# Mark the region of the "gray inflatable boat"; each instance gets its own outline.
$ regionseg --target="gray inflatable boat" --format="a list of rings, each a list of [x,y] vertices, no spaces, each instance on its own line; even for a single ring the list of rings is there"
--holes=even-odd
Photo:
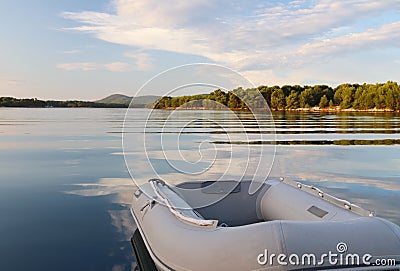
[[[134,193],[131,211],[148,254],[157,270],[219,270],[240,271],[249,270],[400,270],[400,228],[389,221],[376,217],[370,212],[348,202],[329,195],[314,187],[283,179],[266,181],[256,193],[249,195],[249,181],[188,182],[172,187],[159,180],[153,179],[143,185]],[[192,208],[191,206],[199,206],[200,199],[208,199],[211,203],[215,197],[222,193],[227,193],[223,198],[208,206]]]

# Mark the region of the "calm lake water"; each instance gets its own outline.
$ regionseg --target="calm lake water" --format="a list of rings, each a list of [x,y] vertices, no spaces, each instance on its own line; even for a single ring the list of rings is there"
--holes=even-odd
[[[229,114],[223,111],[182,111],[175,114],[170,111],[156,111],[149,118],[149,110],[141,109],[131,110],[123,131],[124,109],[16,109],[0,108],[0,270],[132,270],[136,263],[129,240],[133,232],[133,221],[129,212],[130,199],[134,185],[130,175],[139,183],[157,175],[172,183],[194,178],[218,178],[225,175],[231,178],[241,175],[250,151],[250,160],[255,159],[261,148],[265,145],[265,151],[261,162],[267,164],[272,176],[281,176],[315,185],[328,192],[374,211],[380,216],[400,225],[400,114],[363,114],[273,113],[274,122],[267,120],[257,125],[248,113]],[[124,134],[125,153],[129,171],[125,164],[121,140]],[[145,153],[142,145],[143,140],[146,144]]]

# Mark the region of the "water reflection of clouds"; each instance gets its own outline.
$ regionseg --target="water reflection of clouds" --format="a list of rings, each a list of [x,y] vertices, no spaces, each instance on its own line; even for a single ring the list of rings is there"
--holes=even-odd
[[[96,183],[88,183],[74,184],[70,186],[78,189],[70,189],[64,193],[84,196],[98,196],[113,195],[113,202],[124,205],[131,205],[131,197],[135,186],[130,178],[102,178]]]
[[[135,186],[130,178],[101,178],[98,183],[84,183],[72,185],[73,188],[63,192],[63,193],[87,197],[110,196],[111,202],[125,207],[121,210],[109,210],[108,212],[112,221],[113,226],[117,229],[118,232],[122,234],[124,241],[129,240],[133,234],[135,227],[134,222],[129,211]]]
[[[129,210],[111,210],[108,212],[112,220],[112,223],[119,233],[121,233],[123,237],[123,241],[130,240],[134,232],[135,226],[135,224],[132,218],[132,216]]]
[[[377,211],[378,215],[382,216],[400,224],[397,207],[400,197],[400,180],[394,177],[367,178],[354,174],[343,174],[340,167],[336,168],[334,163],[329,163],[329,161],[337,159],[330,148],[302,148],[291,147],[287,148],[279,148],[277,158],[272,175],[275,177],[282,176],[318,186],[327,192],[351,201],[368,209]],[[99,184],[80,184],[81,189],[69,192],[76,194],[88,196],[97,196],[114,194],[116,198],[115,202],[129,205],[131,193],[126,193],[134,188],[132,180],[128,179],[102,179]],[[207,174],[208,179],[218,179],[227,167],[226,161],[230,161],[231,172],[226,178],[236,180],[242,176],[247,164],[244,153],[245,147],[238,145],[234,152],[242,154],[231,160],[230,155],[217,161],[212,169]],[[136,160],[135,169],[137,173],[142,172],[142,176],[137,183],[145,183],[150,177],[154,177],[147,166],[147,162],[140,153],[133,152],[128,155],[141,155],[142,160]],[[172,184],[177,184],[189,180],[187,176],[178,172],[166,170],[160,177]],[[114,219],[118,228],[127,227],[123,213],[119,218],[114,214]],[[154,151],[151,156],[160,158],[158,162],[163,161],[163,151]],[[220,147],[219,152],[230,153],[230,148]],[[338,154],[341,160],[347,155]],[[177,153],[169,155],[178,159]],[[352,150],[341,150],[345,153]],[[193,180],[200,179],[195,176]],[[364,167],[369,167],[367,162]],[[123,153],[113,153],[119,155]],[[391,193],[388,198],[387,193]],[[342,161],[346,163],[351,161]]]
[[[166,150],[148,151],[147,153],[150,158],[150,163],[144,158],[142,153],[138,152],[133,152],[125,153],[125,156],[132,156],[127,162],[129,167],[134,174],[135,181],[140,184],[147,181],[150,178],[158,177],[172,184],[176,184],[186,181],[229,179],[240,180],[245,174],[247,178],[252,178],[255,171],[258,166],[271,165],[273,157],[272,151],[263,156],[260,155],[261,150],[257,147],[251,146],[253,156],[249,156],[249,146],[226,146],[220,145],[215,148],[203,149],[201,153],[201,161],[198,161],[199,153],[197,150],[181,150],[181,153],[175,150]],[[182,160],[182,156],[191,161],[186,162]]]
[[[204,143],[199,150],[200,142],[224,140],[228,137],[223,130],[206,123],[196,123],[185,130],[189,134],[178,136],[181,127],[190,120],[199,118],[199,113],[195,111],[181,111],[176,119],[172,120],[164,130],[171,133],[161,135],[160,132],[166,119],[170,115],[169,111],[156,111],[156,118],[152,119],[146,129],[147,135],[143,135],[146,111],[141,111],[143,116],[135,115],[127,127],[125,140],[130,141],[129,148],[124,150],[128,165],[137,184],[147,182],[149,178],[160,177],[172,185],[191,180],[215,180],[224,175],[225,179],[239,180],[246,171],[248,164],[252,167],[268,165],[271,161],[272,147],[264,146],[264,153],[259,162],[260,146],[218,145]],[[399,146],[357,146],[278,146],[276,160],[270,175],[276,177],[281,176],[313,183],[334,194],[374,210],[393,221],[399,221],[399,213],[396,209],[400,200],[400,180],[397,180],[400,171]],[[277,140],[342,139],[361,139],[398,138],[400,134],[362,133],[361,127],[374,128],[379,132],[383,127],[376,127],[375,120],[380,118],[368,116],[342,117],[334,115],[317,116],[297,113],[294,116],[302,119],[287,120],[287,116],[280,119],[275,115],[278,128],[288,134],[277,134]],[[73,193],[89,196],[114,195],[115,201],[130,205],[130,195],[123,196],[125,188],[123,182],[133,185],[132,180],[102,179],[98,186],[82,186]],[[214,118],[230,131],[241,128],[231,116],[222,112],[203,112],[206,118]],[[250,114],[240,114],[246,131],[262,130],[271,132],[271,125],[266,122],[262,128],[256,128]],[[259,140],[259,134],[230,133],[228,138],[233,141]],[[189,172],[205,170],[212,161],[213,166],[203,174],[184,174],[173,167]],[[118,140],[107,138],[109,147],[119,147]],[[298,131],[311,131],[315,129],[323,132],[297,134],[291,133]],[[360,133],[339,133],[342,131],[360,131]],[[125,155],[119,151],[114,151],[112,155]],[[85,145],[91,142],[76,142],[72,145],[80,144]],[[143,142],[146,141],[146,155],[143,151]],[[273,135],[266,134],[267,139],[274,139]],[[252,156],[248,157],[248,148],[251,148]],[[387,198],[385,192],[390,192],[391,196]],[[337,133],[326,133],[322,131],[331,131]],[[96,148],[96,143],[88,146]]]
[[[297,180],[320,187],[322,190],[360,205],[365,208],[376,211],[378,215],[400,224],[400,220],[398,208],[400,200],[400,188],[399,167],[397,155],[399,149],[388,147],[373,146],[371,147],[365,146],[357,148],[350,147],[320,146],[279,146],[273,172],[274,175],[278,175]]]
[[[63,192],[67,194],[88,197],[97,197],[101,196],[105,197],[109,197],[111,202],[119,205],[123,208],[116,208],[107,211],[111,220],[111,223],[119,234],[122,242],[123,242],[119,248],[121,251],[128,250],[127,255],[131,255],[130,246],[128,242],[133,235],[134,231],[136,228],[134,221],[129,210],[131,205],[132,197],[135,186],[130,178],[101,178],[98,183],[84,183],[71,185],[72,188]],[[129,256],[127,262],[122,264],[119,263],[114,265],[111,270],[116,271],[121,270],[136,270],[136,263],[131,261],[130,256]],[[113,250],[110,254],[116,253]]]
[[[391,154],[387,152],[387,148],[381,150],[387,156],[380,156],[377,147],[375,150],[376,157],[365,156],[361,148],[361,153],[356,154],[354,149],[343,147],[329,147],[325,146],[319,147],[299,147],[279,147],[277,153],[276,162],[274,166],[274,172],[280,175],[297,179],[316,180],[323,182],[329,180],[338,183],[353,183],[377,187],[386,190],[400,190],[400,179],[396,178],[398,175],[399,165],[396,161],[391,159]],[[372,176],[381,171],[385,173],[380,176]],[[374,170],[374,174],[369,173]],[[358,158],[356,161],[354,155]]]
[[[65,165],[76,166],[80,164],[82,162],[79,160],[74,159],[70,160],[66,160],[63,162]]]
[[[120,149],[120,139],[115,137],[105,140],[102,138],[93,138],[89,140],[83,139],[66,140],[62,138],[53,138],[49,139],[45,138],[38,138],[36,141],[34,137],[26,135],[22,136],[1,137],[0,145],[0,149],[17,150],[35,149],[48,150],[56,150],[58,149],[67,151],[80,150],[94,149],[103,148]]]
[[[329,175],[325,174],[324,175],[320,174],[307,174],[303,173],[301,178],[297,179],[304,180],[316,180],[322,185],[329,187],[338,189],[343,188],[348,189],[352,187],[349,185],[355,185],[355,187],[360,188],[361,186],[366,187],[371,187],[380,189],[385,191],[389,191],[400,192],[400,180],[389,180],[384,178],[380,179],[376,179],[358,178],[351,176],[346,177],[346,176]],[[379,190],[374,190],[375,193],[379,194]]]
[[[102,178],[95,184],[92,179],[104,176],[128,176],[123,165],[121,146],[121,131],[125,109],[2,109],[0,124],[0,147],[3,159],[2,170],[2,185],[14,185],[27,193],[24,199],[31,200],[32,208],[40,208],[46,194],[40,200],[36,200],[38,195],[32,187],[46,193],[59,183],[66,184],[60,187],[68,194],[77,195],[54,203],[65,212],[84,213],[94,212],[99,223],[104,223],[99,229],[107,229],[106,239],[111,236],[126,242],[107,241],[107,253],[121,256],[121,260],[112,267],[113,271],[134,270],[131,259],[123,260],[123,255],[131,254],[129,240],[135,227],[129,210],[135,186],[130,178]],[[355,203],[367,209],[375,210],[378,215],[400,224],[399,204],[400,200],[400,145],[386,147],[369,145],[356,147],[330,146],[279,146],[272,176],[282,176],[318,186],[328,193]],[[286,113],[273,113],[279,131],[286,133],[277,135],[278,139],[306,139],[353,138],[360,139],[399,138],[399,118],[392,114],[385,118],[380,115],[333,115]],[[149,178],[156,177],[140,147],[143,142],[143,132],[148,109],[135,109],[130,116],[127,131],[131,136],[125,137],[132,140],[132,149],[124,153],[132,157],[131,166],[139,183],[147,182]],[[233,146],[234,158],[229,161],[232,151],[229,146],[217,145],[218,160],[205,177],[211,180],[216,179],[229,167],[229,178],[236,180],[242,175],[247,163],[256,164],[259,146],[253,146],[253,156],[247,159],[247,146]],[[199,158],[198,145],[205,140],[215,141],[228,139],[222,128],[198,122],[184,130],[189,134],[182,135],[180,148],[187,160],[192,162]],[[244,126],[238,124],[236,119],[223,112],[202,112],[203,116],[217,120],[229,131],[270,132],[272,126],[266,121],[260,129],[248,113],[238,113]],[[176,135],[187,121],[199,118],[199,111],[186,111],[172,121],[165,131],[176,134],[162,136],[168,142],[163,146],[172,162],[182,163],[176,151]],[[148,131],[155,132],[146,138],[149,154],[155,163],[164,168],[159,133],[165,119],[171,112],[157,110],[158,118],[151,121]],[[161,177],[174,184],[189,180],[186,175],[167,169]],[[258,134],[230,133],[230,138],[235,141],[258,140]],[[202,148],[203,162],[213,158],[212,145],[203,144]],[[76,212],[77,205],[71,203],[80,202],[78,197],[99,197],[85,201],[97,204],[79,205],[80,211]],[[60,238],[61,243],[71,234],[79,233],[81,226],[78,220],[76,229],[66,229],[68,234]],[[43,222],[48,218],[42,214],[46,213],[35,212],[35,218]],[[35,230],[51,229],[52,225],[40,224]],[[9,236],[18,237],[19,232],[10,228]],[[262,159],[262,165],[269,164],[268,155]],[[96,240],[84,237],[85,244]],[[84,220],[92,217],[70,216]],[[198,167],[202,168],[207,164],[199,163]],[[106,215],[97,218],[98,212]],[[14,180],[15,172],[21,173]],[[11,215],[7,221],[14,221]],[[71,185],[77,181],[84,183]],[[113,228],[107,225],[111,221]],[[115,229],[119,234],[113,235]]]

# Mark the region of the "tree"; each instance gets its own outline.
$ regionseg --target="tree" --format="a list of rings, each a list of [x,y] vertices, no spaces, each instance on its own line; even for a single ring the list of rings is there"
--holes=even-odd
[[[294,90],[293,89],[288,97],[286,97],[286,108],[289,109],[295,109],[299,108],[299,95],[297,91]]]
[[[331,89],[329,86],[325,85],[316,85],[311,88],[311,92],[313,96],[314,102],[314,104],[310,104],[310,106],[315,106],[319,105],[319,103],[322,97],[324,96],[331,95]],[[327,97],[326,97],[327,99],[329,98]]]
[[[340,106],[343,109],[345,109],[353,107],[354,100],[355,98],[355,94],[360,85],[356,84],[343,84],[338,86],[335,90],[334,99],[335,104]]]
[[[238,108],[239,108],[240,102],[239,98],[231,91],[229,91],[228,94],[228,107],[233,109]]]
[[[226,107],[228,99],[228,98],[225,92],[219,89],[218,89],[213,92],[210,94],[214,96],[214,100],[221,105],[225,105]]]
[[[273,92],[271,96],[271,107],[274,109],[284,109],[285,107],[285,98],[284,93],[281,88]]]
[[[173,98],[166,96],[163,97],[157,101],[155,105],[154,104],[154,108],[159,109],[171,107],[171,99]]]
[[[175,108],[180,106],[179,101],[179,97],[173,97],[170,101],[170,103],[171,107]]]
[[[258,88],[268,105],[269,106],[271,106],[271,96],[274,89],[275,88],[271,88],[266,86],[262,86]]]
[[[327,95],[323,95],[321,99],[320,98],[319,107],[321,108],[325,108],[327,107],[329,103],[328,104],[328,100],[326,96]]]
[[[308,88],[306,89],[300,93],[299,97],[300,101],[300,107],[303,108],[308,108],[313,105],[314,105],[314,99],[313,94],[311,88]]]
[[[399,110],[400,108],[400,89],[399,85],[395,82],[388,81],[385,85],[388,88],[385,94],[386,97],[385,102],[386,108],[388,108],[394,110]]]
[[[353,105],[355,90],[355,88],[353,87],[345,87],[342,93],[342,100],[340,104],[341,108],[344,109],[351,108]]]

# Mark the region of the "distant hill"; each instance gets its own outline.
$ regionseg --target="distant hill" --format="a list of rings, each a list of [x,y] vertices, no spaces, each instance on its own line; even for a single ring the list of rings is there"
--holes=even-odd
[[[22,99],[11,97],[0,97],[0,107],[14,107],[37,108],[74,108],[78,107],[91,108],[127,108],[129,104],[105,103],[101,103],[89,101],[67,100],[68,101],[50,100],[41,100],[34,98],[22,98]]]
[[[108,96],[100,100],[94,102],[99,103],[104,103],[121,104],[129,104],[131,101],[132,97],[126,96],[127,95],[118,94],[115,94]]]
[[[114,94],[97,101],[95,101],[96,103],[111,104],[124,104],[129,105],[132,99],[132,97],[120,94]],[[143,96],[135,97],[133,101],[133,105],[135,105],[138,107],[144,107],[149,104],[153,103],[161,97],[152,95],[145,95],[147,96]]]
[[[4,97],[0,97],[0,107],[17,107],[40,108],[73,108],[77,107],[94,108],[127,108],[130,104],[132,97],[124,95],[118,94],[114,94],[103,99],[96,101],[90,101],[68,100],[64,101],[56,100],[41,100],[34,98],[24,98]],[[152,95],[136,97],[135,96],[133,104],[130,107],[139,108],[151,107],[160,97]]]

